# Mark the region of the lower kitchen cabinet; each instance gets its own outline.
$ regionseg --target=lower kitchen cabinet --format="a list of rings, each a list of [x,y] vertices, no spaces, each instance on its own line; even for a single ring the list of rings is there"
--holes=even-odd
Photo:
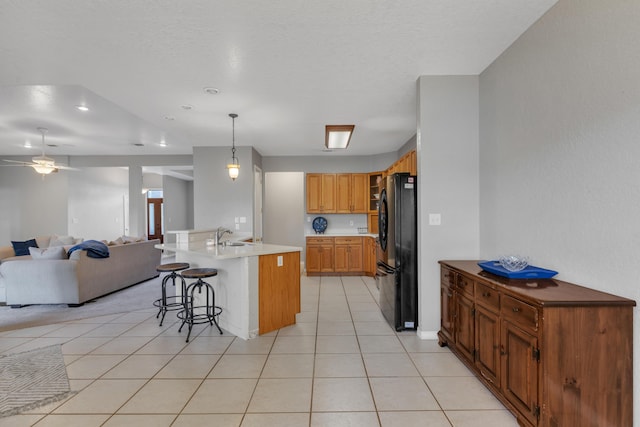
[[[311,275],[330,272],[334,271],[334,237],[324,237],[320,238],[312,237],[307,237],[306,254],[306,266],[307,274]]]
[[[364,261],[372,254],[365,252],[366,248],[363,237],[356,236],[336,237],[319,237],[311,236],[306,238],[306,269],[307,275],[362,275],[367,274],[367,266]],[[373,261],[375,264],[375,244],[374,242],[373,257]],[[370,258],[367,262],[371,262]]]
[[[362,237],[335,237],[335,258],[334,271],[337,273],[358,273],[360,274],[364,272],[363,261],[363,252]]]
[[[365,275],[373,277],[376,273],[377,253],[377,245],[376,240],[372,237],[366,237],[363,239],[364,251],[363,261],[364,263],[364,271]]]
[[[515,415],[521,426],[630,426],[633,422],[633,309],[635,301],[554,279],[509,279],[483,272],[476,261],[441,261],[441,328],[438,334],[440,346],[448,345],[454,354],[474,372],[481,382]]]

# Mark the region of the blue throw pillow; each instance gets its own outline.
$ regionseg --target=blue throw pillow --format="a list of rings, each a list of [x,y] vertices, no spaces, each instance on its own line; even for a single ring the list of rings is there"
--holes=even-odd
[[[28,255],[30,254],[29,249],[29,247],[32,247],[37,248],[38,246],[35,239],[31,239],[23,242],[17,241],[11,241],[16,256]]]

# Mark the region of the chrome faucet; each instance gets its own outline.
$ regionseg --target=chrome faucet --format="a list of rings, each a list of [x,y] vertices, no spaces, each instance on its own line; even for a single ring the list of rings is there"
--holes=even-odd
[[[221,243],[220,240],[226,233],[231,234],[233,234],[232,231],[226,228],[222,227],[218,227],[216,230],[215,237],[215,244],[218,245]]]

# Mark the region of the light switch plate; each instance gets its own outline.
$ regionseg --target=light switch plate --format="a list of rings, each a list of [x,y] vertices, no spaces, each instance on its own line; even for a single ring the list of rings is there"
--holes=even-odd
[[[279,255],[281,256],[277,256],[277,265],[278,267],[282,267],[283,265],[283,256]]]

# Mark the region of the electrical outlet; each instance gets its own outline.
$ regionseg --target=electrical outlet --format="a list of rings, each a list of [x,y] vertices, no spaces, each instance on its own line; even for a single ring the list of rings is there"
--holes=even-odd
[[[354,225],[354,221],[352,220],[349,221],[349,226],[353,226]]]
[[[441,225],[441,214],[437,213],[430,213],[429,216],[429,225],[432,225],[437,226]]]

